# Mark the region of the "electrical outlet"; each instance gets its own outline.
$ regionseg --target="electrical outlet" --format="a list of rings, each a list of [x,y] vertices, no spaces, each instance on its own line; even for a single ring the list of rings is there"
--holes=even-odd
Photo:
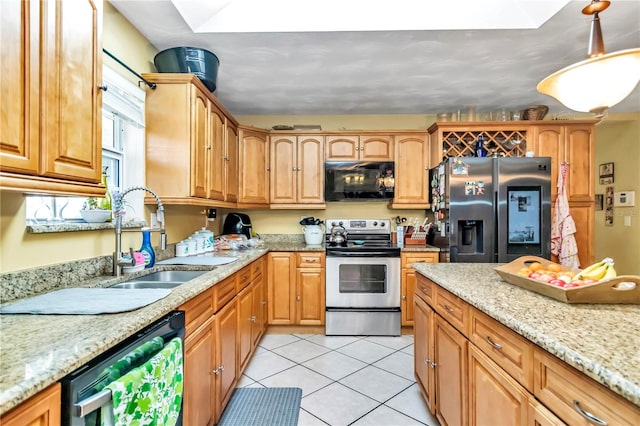
[[[151,228],[159,228],[160,225],[159,224],[157,217],[157,213],[152,213],[150,214],[151,222]]]

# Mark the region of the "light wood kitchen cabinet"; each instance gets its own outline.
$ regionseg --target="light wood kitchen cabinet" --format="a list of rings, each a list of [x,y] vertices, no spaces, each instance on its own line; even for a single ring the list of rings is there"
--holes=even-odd
[[[145,104],[146,126],[146,184],[160,196],[165,204],[178,204],[227,207],[235,207],[237,199],[238,161],[237,123],[195,75],[163,73],[159,74],[144,74],[145,79],[156,84],[155,90],[148,89]],[[144,202],[155,203],[152,198],[146,197]]]
[[[0,33],[3,64],[0,90],[3,94],[0,134],[0,186],[5,190],[71,195],[102,196],[105,189],[100,185],[101,167],[102,43],[102,3],[87,0],[75,2],[39,2],[35,1],[1,2]]]
[[[325,325],[325,284],[324,253],[316,252],[293,253],[289,252],[270,252],[268,256],[268,282],[268,325]]]
[[[0,417],[0,424],[4,426],[59,426],[61,423],[61,387],[60,383],[55,383],[27,400]]]
[[[481,351],[473,345],[468,345],[469,380],[468,385],[469,425],[525,425],[533,423],[529,420],[529,402],[532,398],[528,392],[512,378],[502,370]]]
[[[237,350],[237,340],[238,336],[237,321],[237,311],[235,303],[228,303],[215,315],[215,329],[216,333],[214,350],[215,354],[215,363],[213,372],[215,376],[215,403],[214,407],[215,411],[215,421],[218,421],[233,392],[238,376],[236,376]]]
[[[239,271],[238,288],[238,353],[237,374],[238,378],[246,367],[255,349],[260,338],[264,332],[266,325],[264,318],[264,311],[266,304],[266,300],[264,297],[264,262],[260,259]]]
[[[468,400],[467,383],[468,379],[467,370],[467,342],[464,336],[439,315],[435,315],[434,326],[434,351],[433,358],[435,374],[435,386],[434,390],[435,400],[435,414],[441,425],[462,425],[467,424],[467,406]]]
[[[412,252],[408,253],[401,253],[401,296],[402,326],[414,326],[414,296],[416,289],[416,272],[412,267],[412,263],[438,263],[438,253],[423,253]]]
[[[548,408],[563,421],[572,425],[588,425],[597,424],[620,425],[635,425],[640,424],[640,407],[622,399],[611,391],[543,350],[536,348],[534,352],[534,394],[538,400]]]
[[[395,153],[395,188],[394,197],[390,205],[391,208],[401,208],[424,209],[429,207],[429,192],[430,188],[429,183],[429,152],[428,135],[425,133],[418,133],[414,134],[394,135]]]
[[[184,424],[197,425],[211,425],[215,422],[214,399],[215,382],[214,369],[216,368],[214,355],[215,337],[214,317],[210,317],[201,326],[185,339],[184,358],[184,377],[183,420]]]
[[[631,425],[640,422],[640,407],[636,406],[534,344],[501,323],[476,309],[427,278],[418,274],[415,304],[415,374],[425,400],[442,424],[526,424],[530,425],[597,424]],[[435,387],[430,388],[428,363],[434,363]],[[587,413],[606,422],[589,421]],[[461,362],[463,356],[467,361]]]
[[[267,131],[240,126],[239,129],[239,140],[238,207],[249,208],[257,208],[264,207],[268,208],[269,204],[270,161],[269,150],[269,136]]]
[[[435,414],[435,374],[433,362],[434,356],[434,313],[431,307],[426,303],[420,297],[416,297],[414,303],[415,309],[414,336],[418,337],[414,343],[414,370],[416,380],[421,389],[425,401],[430,412]]]
[[[376,135],[364,134],[362,135],[327,135],[325,142],[325,160],[338,162],[343,161],[393,161],[394,157],[393,142],[391,135]]]
[[[271,176],[270,183],[270,200],[271,208],[324,208],[324,135],[305,135],[271,134],[270,153]]]

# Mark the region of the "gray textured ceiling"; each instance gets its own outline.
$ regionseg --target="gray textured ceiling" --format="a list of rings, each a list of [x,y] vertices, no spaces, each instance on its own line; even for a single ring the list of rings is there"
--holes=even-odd
[[[537,30],[489,30],[309,33],[246,33],[194,34],[171,3],[171,1],[110,1],[158,50],[179,46],[203,47],[213,52],[220,58],[216,96],[234,115],[273,114],[430,114],[455,111],[467,105],[477,105],[478,114],[503,108],[518,110],[532,105],[545,104],[557,115],[571,112],[554,99],[537,92],[536,85],[541,79],[563,67],[586,58],[590,17],[580,14],[587,1],[572,1]],[[613,0],[611,5],[600,17],[607,52],[640,47],[640,0]],[[640,112],[640,84],[627,99],[612,108],[611,112]]]

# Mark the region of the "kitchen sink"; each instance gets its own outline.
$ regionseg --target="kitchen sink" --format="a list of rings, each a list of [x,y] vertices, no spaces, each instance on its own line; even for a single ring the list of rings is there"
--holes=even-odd
[[[144,276],[140,276],[124,282],[112,285],[111,288],[136,289],[163,288],[166,289],[171,289],[208,272],[209,271],[160,271]]]

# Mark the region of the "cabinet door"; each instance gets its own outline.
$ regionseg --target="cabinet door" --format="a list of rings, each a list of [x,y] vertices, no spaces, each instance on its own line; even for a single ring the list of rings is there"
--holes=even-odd
[[[529,398],[529,415],[530,423],[534,426],[563,426],[566,424],[563,422],[550,411],[536,400],[537,399],[533,398]]]
[[[237,202],[238,190],[238,134],[237,127],[227,121],[226,130],[226,153],[225,158],[226,164],[225,169],[225,201],[233,203]]]
[[[0,424],[4,426],[59,426],[61,423],[61,384],[55,383],[14,408],[0,417]]]
[[[225,193],[225,175],[223,171],[225,166],[225,133],[224,122],[225,118],[221,111],[214,105],[210,102],[209,119],[209,126],[208,151],[209,155],[208,168],[208,198],[215,200],[224,201]]]
[[[324,269],[297,268],[296,320],[296,324],[305,325],[324,325],[325,321],[325,278]]]
[[[248,361],[252,348],[252,328],[253,324],[252,320],[253,314],[253,285],[251,285],[242,290],[238,297],[238,316],[238,361],[236,374],[239,378],[241,372],[245,367]]]
[[[569,164],[566,182],[566,188],[568,196],[570,202],[585,202],[592,203],[594,198],[594,147],[593,134],[594,130],[592,125],[568,125],[566,128],[566,160]]]
[[[528,417],[528,404],[530,396],[528,392],[478,349],[473,345],[468,345],[469,361],[469,382],[468,387],[469,425],[523,425],[530,424]]]
[[[554,202],[557,196],[557,186],[559,171],[559,167],[562,161],[565,161],[565,129],[561,126],[540,125],[534,127],[533,136],[533,148],[535,156],[544,157],[551,157],[551,188],[552,202]]]
[[[267,280],[268,290],[267,302],[268,310],[268,324],[279,325],[294,324],[296,306],[295,293],[296,289],[295,284],[295,258],[294,253],[278,252],[272,252],[268,254],[268,282]]]
[[[434,347],[435,369],[435,382],[436,408],[436,416],[442,425],[463,425],[467,423],[467,342],[464,336],[438,315],[435,315]]]
[[[417,382],[420,386],[426,403],[431,413],[435,414],[435,382],[433,362],[434,316],[433,310],[419,297],[415,297],[415,313],[414,334],[415,338],[414,347],[414,369]]]
[[[296,172],[297,165],[296,152],[296,136],[275,135],[271,138],[270,155],[271,172],[270,187],[270,203],[276,204],[297,203],[297,198],[296,179],[298,174]]]
[[[90,182],[99,182],[101,175],[101,115],[102,95],[100,90],[102,69],[102,2],[87,0],[69,2],[57,1],[42,2],[41,65],[41,142],[42,146],[41,173],[46,176],[68,178]]]
[[[216,374],[215,383],[215,403],[216,423],[219,419],[223,408],[227,403],[230,398],[236,383],[236,370],[237,354],[236,350],[237,340],[237,312],[235,302],[230,302],[216,314],[215,319],[216,338],[215,339],[215,370]]]
[[[214,383],[214,320],[212,316],[207,322],[185,340],[184,357],[184,387],[183,410],[183,424],[188,425],[209,425],[214,423],[214,392],[215,388]]]
[[[360,146],[359,150],[360,154],[360,160],[367,161],[393,161],[394,157],[394,146],[392,137],[389,135],[375,135],[371,136],[360,136]]]
[[[577,232],[574,235],[578,249],[578,255],[580,264],[583,268],[593,263],[594,263],[594,232],[595,214],[593,205],[575,205],[571,203],[570,206],[570,211],[576,225]]]
[[[414,296],[416,285],[416,271],[412,269],[402,269],[401,288],[401,296],[402,326],[410,326],[414,325]]]
[[[426,141],[426,135],[422,136],[407,136],[397,135],[395,139],[395,191],[393,204],[403,204],[412,205],[416,207],[428,207],[428,192],[429,188],[428,169],[428,145]]]
[[[0,92],[2,96],[0,120],[0,170],[32,174],[38,174],[39,148],[39,23],[40,2],[30,1],[1,1],[0,6],[0,53],[2,57],[0,64]]]
[[[354,161],[358,159],[360,154],[359,136],[355,135],[342,135],[338,136],[327,136],[326,138],[325,157],[326,161]]]
[[[267,134],[248,130],[240,129],[239,158],[239,178],[238,203],[269,205],[269,147]]]
[[[252,329],[251,334],[252,346],[256,347],[266,328],[267,318],[266,282],[265,277],[262,275],[257,278],[253,287],[253,294],[252,298],[253,302],[253,315],[255,319],[252,323]]]
[[[297,158],[297,172],[296,183],[298,190],[297,202],[303,204],[319,204],[324,203],[324,163],[323,159],[324,145],[324,137],[320,135],[316,136],[311,136],[298,137]]]
[[[192,86],[191,89],[191,150],[190,183],[191,181],[190,196],[206,198],[207,194],[208,155],[208,151],[210,147],[208,123],[209,107],[208,109],[209,100],[198,89]]]

